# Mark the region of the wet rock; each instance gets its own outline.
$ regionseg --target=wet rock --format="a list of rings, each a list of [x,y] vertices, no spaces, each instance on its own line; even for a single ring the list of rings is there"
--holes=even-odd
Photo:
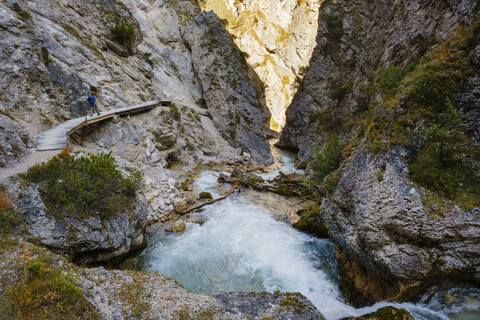
[[[325,222],[322,216],[323,210],[318,206],[314,206],[312,207],[300,210],[296,213],[302,217],[294,224],[293,223],[293,227],[301,231],[306,232],[313,234],[318,237],[325,238],[329,238],[328,230],[328,226]]]
[[[180,220],[175,221],[172,226],[172,231],[176,233],[183,233],[185,231],[186,225],[184,220],[182,219],[178,219]]]
[[[176,198],[174,199],[173,200],[173,205],[175,212],[180,213],[180,214],[184,212],[187,208],[187,204],[186,201],[180,198]]]
[[[407,310],[403,309],[399,309],[391,306],[387,306],[379,309],[377,311],[364,315],[360,317],[354,317],[344,318],[341,320],[414,320],[414,318]]]
[[[193,214],[188,218],[187,222],[192,223],[200,224],[201,225],[207,221],[208,220],[204,218],[199,215]]]
[[[263,293],[216,293],[212,294],[213,298],[219,301],[222,309],[231,310],[236,310],[236,312],[250,318],[259,319],[266,319],[270,318],[275,319],[316,319],[321,320],[325,319],[321,313],[315,308],[309,300],[299,293],[282,293],[276,294],[261,292]]]

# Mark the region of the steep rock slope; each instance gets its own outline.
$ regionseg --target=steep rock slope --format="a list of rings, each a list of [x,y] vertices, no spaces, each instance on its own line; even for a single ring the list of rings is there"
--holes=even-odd
[[[342,282],[344,292],[352,303],[363,304],[400,296],[414,287],[428,286],[440,277],[480,281],[478,202],[478,100],[480,67],[478,63],[479,48],[478,23],[474,24],[479,11],[479,2],[465,0],[443,2],[433,1],[332,1],[324,2],[321,9],[317,42],[305,80],[287,111],[287,122],[278,145],[298,150],[303,164],[313,171],[328,191],[319,214],[329,227],[329,233],[337,248],[337,257],[346,267]],[[330,168],[319,177],[318,168],[322,168],[322,161],[336,158],[340,169]],[[457,120],[457,112],[462,117],[463,127]],[[448,135],[439,137],[439,130]],[[324,152],[315,157],[316,150]]]
[[[195,18],[193,23],[189,24],[184,33],[184,37],[189,46],[192,53],[193,64],[202,85],[204,99],[215,125],[226,140],[233,140],[238,145],[247,149],[252,156],[262,162],[269,162],[273,161],[263,128],[262,114],[257,99],[254,88],[250,81],[244,58],[236,47],[231,37],[226,31],[222,23],[213,12],[204,12]]]
[[[201,11],[195,1],[158,1],[150,2],[93,0],[80,3],[72,2],[39,1],[13,1],[1,3],[2,47],[1,69],[2,107],[3,113],[16,121],[30,133],[28,137],[16,137],[15,150],[1,148],[8,155],[15,153],[21,156],[28,153],[26,146],[32,147],[37,134],[73,116],[85,114],[87,106],[85,98],[90,88],[96,88],[101,109],[121,107],[156,99],[168,99],[197,113],[209,114],[201,110],[204,106],[203,88],[193,64],[191,53],[182,36],[182,29]],[[227,146],[225,141],[234,142],[233,138],[219,139],[209,118],[205,116],[204,123],[205,130],[200,135],[210,137],[212,150],[206,152],[212,154],[224,150],[240,153]],[[235,143],[247,151],[259,162],[270,161],[268,146],[264,141],[250,145],[250,140],[244,139]],[[132,34],[113,33],[110,28],[123,25],[134,29]],[[241,102],[233,101],[228,106],[233,113],[246,109]],[[219,69],[228,65],[229,60],[219,57]],[[264,139],[261,126],[256,130],[260,140]],[[234,123],[241,131],[243,123]],[[258,103],[251,107],[258,110]],[[213,109],[219,107],[210,103]],[[15,139],[11,135],[5,139]],[[216,112],[209,116],[215,118]],[[257,111],[251,118],[258,116]],[[245,64],[241,59],[238,64]],[[247,93],[249,100],[252,93]],[[261,152],[261,157],[255,158]]]
[[[271,127],[276,130],[281,129],[285,123],[285,111],[297,89],[298,83],[303,76],[314,47],[317,30],[317,19],[321,0],[309,0],[305,1],[289,0],[279,2],[252,0],[239,1],[229,0],[206,0],[200,2],[204,10],[212,10],[226,22],[226,26],[230,33],[234,35],[235,42],[241,50],[248,54],[247,61],[264,85],[266,103],[272,114]]]

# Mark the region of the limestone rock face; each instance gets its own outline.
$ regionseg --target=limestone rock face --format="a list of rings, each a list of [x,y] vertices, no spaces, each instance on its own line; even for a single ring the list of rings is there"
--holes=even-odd
[[[337,245],[337,257],[350,267],[343,284],[350,288],[356,289],[351,297],[360,291],[361,295],[371,302],[395,296],[402,293],[419,280],[434,281],[435,277],[459,277],[480,282],[480,208],[465,212],[457,208],[437,216],[423,205],[420,191],[407,181],[408,167],[408,154],[404,148],[391,148],[384,156],[374,156],[361,150],[351,159],[351,165],[346,168],[331,200],[325,200],[322,205],[326,210],[325,219],[329,227],[329,232],[333,240]],[[380,182],[377,173],[377,168],[384,168],[384,174]],[[379,281],[360,281],[368,278],[381,280]],[[358,268],[355,264],[362,266],[363,271]]]
[[[17,162],[17,158],[21,157],[29,153],[28,146],[31,146],[32,143],[28,134],[17,122],[6,116],[0,114],[0,168],[5,167]]]
[[[205,102],[214,123],[225,139],[248,151],[258,163],[268,163],[273,161],[263,128],[262,113],[255,91],[248,77],[248,70],[243,57],[219,19],[213,12],[202,12],[186,28],[183,36],[191,51],[194,68],[197,75],[200,80]]]
[[[143,195],[137,194],[134,212],[130,213],[119,213],[110,218],[102,219],[98,216],[85,218],[69,216],[62,218],[57,218],[47,214],[41,196],[36,188],[30,186],[22,190],[23,194],[17,201],[18,210],[22,213],[31,237],[52,250],[70,255],[74,261],[81,263],[88,263],[106,261],[123,256],[133,250],[140,248],[146,244],[142,228],[147,219],[147,201]]]
[[[256,0],[235,1],[231,0],[224,0],[224,7],[221,6],[222,1],[206,0],[204,10],[214,10],[218,16],[228,21],[227,28],[231,34],[235,35],[235,42],[242,51],[248,53],[247,63],[251,66],[265,86],[265,101],[272,115],[270,125],[277,131],[285,125],[285,110],[290,103],[298,87],[298,82],[304,75],[315,44],[315,40],[317,32],[319,8],[323,0],[309,0],[305,1],[289,0],[282,1]]]

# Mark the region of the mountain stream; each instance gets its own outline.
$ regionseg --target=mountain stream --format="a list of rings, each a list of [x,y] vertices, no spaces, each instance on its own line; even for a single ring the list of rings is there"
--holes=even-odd
[[[349,316],[360,316],[388,305],[406,309],[418,320],[429,319],[455,319],[459,320],[480,319],[480,289],[467,284],[452,286],[445,285],[431,291],[415,303],[393,303],[381,302],[369,307],[357,309],[345,303],[338,286],[341,273],[341,267],[335,258],[335,248],[329,239],[320,239],[296,230],[283,220],[280,211],[285,211],[281,199],[260,193],[242,192],[219,202],[206,206],[200,214],[206,221],[202,224],[187,223],[186,231],[181,234],[169,233],[159,226],[149,227],[148,245],[136,258],[136,269],[147,271],[155,271],[175,279],[187,289],[199,293],[207,293],[221,291],[265,291],[300,292],[311,300],[327,319],[338,319]],[[217,184],[218,171],[203,171],[193,184],[197,192],[210,191],[215,198],[228,187]],[[265,179],[272,179],[279,171],[303,173],[293,167],[293,155],[272,147],[272,151],[277,162],[270,169],[269,173],[259,174]]]

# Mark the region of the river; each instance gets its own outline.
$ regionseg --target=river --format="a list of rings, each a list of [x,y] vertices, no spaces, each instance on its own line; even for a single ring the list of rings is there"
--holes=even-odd
[[[330,320],[338,319],[349,316],[358,316],[374,311],[383,306],[390,305],[406,309],[418,320],[450,319],[465,320],[480,319],[480,289],[467,284],[441,287],[426,294],[417,303],[378,303],[373,306],[357,309],[345,303],[338,286],[341,273],[341,267],[335,258],[335,250],[330,240],[322,239],[297,231],[281,219],[280,209],[281,203],[277,201],[279,207],[273,205],[267,206],[255,200],[262,198],[261,193],[254,197],[240,193],[219,202],[206,206],[200,215],[207,221],[203,224],[187,223],[186,231],[181,234],[167,232],[159,226],[150,228],[148,235],[148,245],[137,258],[139,270],[155,271],[175,279],[187,289],[199,293],[207,293],[221,291],[264,291],[301,292]],[[203,171],[194,184],[197,192],[210,191],[215,197],[228,186],[219,186],[217,180],[219,173],[215,171]],[[279,170],[303,173],[293,167],[293,155],[272,147],[277,163],[270,168],[270,172],[261,174],[266,179],[274,177]]]

